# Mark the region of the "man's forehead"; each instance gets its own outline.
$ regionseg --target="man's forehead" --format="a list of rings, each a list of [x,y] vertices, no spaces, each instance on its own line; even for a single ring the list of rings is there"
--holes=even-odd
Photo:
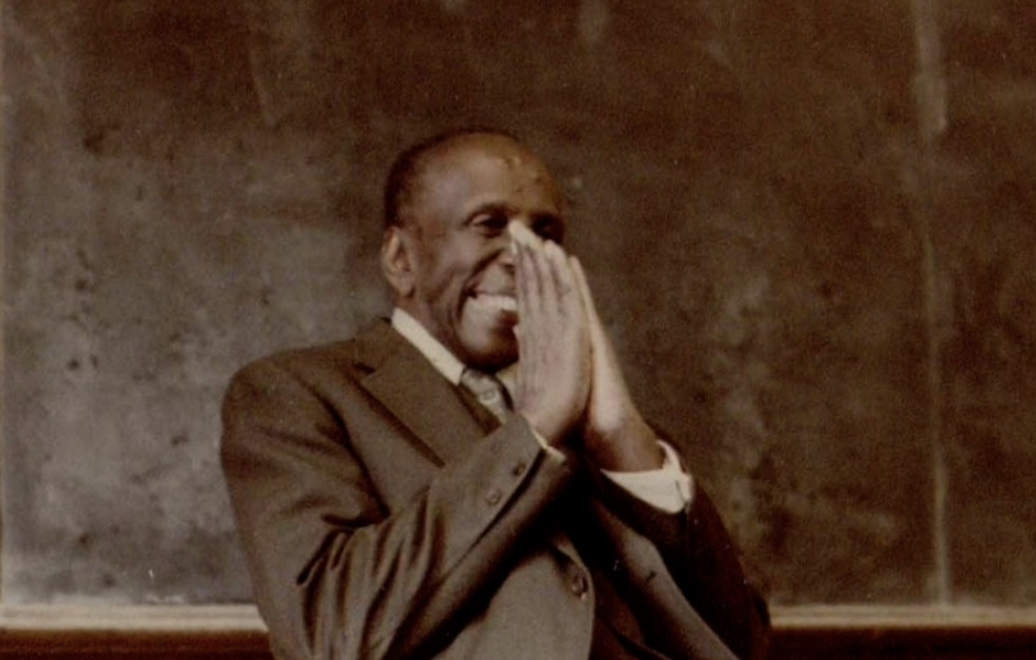
[[[487,189],[506,194],[531,194],[549,197],[554,204],[560,205],[560,197],[553,179],[540,158],[527,148],[507,136],[489,134],[461,136],[437,147],[421,166],[418,187],[420,197],[437,190],[441,201],[451,198],[462,197]]]

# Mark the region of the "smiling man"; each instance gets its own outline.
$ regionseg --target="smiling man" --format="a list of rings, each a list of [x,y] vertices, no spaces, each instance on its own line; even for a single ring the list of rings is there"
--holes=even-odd
[[[565,230],[561,196],[542,161],[512,137],[497,132],[461,131],[434,137],[401,153],[389,174],[385,197],[386,225],[380,261],[396,303],[391,319],[377,321],[350,341],[273,355],[242,370],[230,384],[224,406],[223,462],[260,609],[278,658],[761,658],[766,646],[766,606],[744,580],[732,544],[707,497],[694,483],[673,447],[660,440],[633,403],[596,311],[580,263],[561,248]]]

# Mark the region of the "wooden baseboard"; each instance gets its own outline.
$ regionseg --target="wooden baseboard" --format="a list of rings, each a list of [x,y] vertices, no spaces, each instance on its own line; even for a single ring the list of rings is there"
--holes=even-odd
[[[1011,660],[1032,659],[1036,648],[1036,608],[1016,608],[949,606],[814,606],[774,608],[774,631],[771,657],[777,659],[868,659]]]
[[[19,658],[31,656],[55,660],[66,658],[85,659],[119,657],[155,660],[198,660],[206,658],[268,659],[269,655],[265,626],[253,605],[176,606],[33,605],[0,607],[0,658]]]
[[[157,660],[198,660],[205,658],[269,659],[265,627],[252,605],[169,606],[33,605],[0,607],[0,658],[93,659],[118,657]],[[1036,608],[1017,608],[910,606],[773,607],[774,636],[771,657],[804,660],[815,658],[894,658],[987,659],[1010,660],[1033,657],[1036,646]]]

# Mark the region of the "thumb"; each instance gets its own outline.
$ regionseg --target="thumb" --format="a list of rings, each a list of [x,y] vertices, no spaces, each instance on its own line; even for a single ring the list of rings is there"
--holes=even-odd
[[[570,255],[569,259],[572,271],[573,271],[583,304],[584,310],[593,332],[600,332],[600,320],[597,314],[595,305],[587,282],[586,277],[578,258]]]

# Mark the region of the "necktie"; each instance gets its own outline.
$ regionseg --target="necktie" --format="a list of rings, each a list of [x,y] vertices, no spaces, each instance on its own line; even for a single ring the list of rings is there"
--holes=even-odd
[[[502,383],[495,376],[467,367],[461,374],[461,383],[471,391],[482,405],[487,409],[502,423],[506,421],[511,414],[511,406],[509,397]]]

